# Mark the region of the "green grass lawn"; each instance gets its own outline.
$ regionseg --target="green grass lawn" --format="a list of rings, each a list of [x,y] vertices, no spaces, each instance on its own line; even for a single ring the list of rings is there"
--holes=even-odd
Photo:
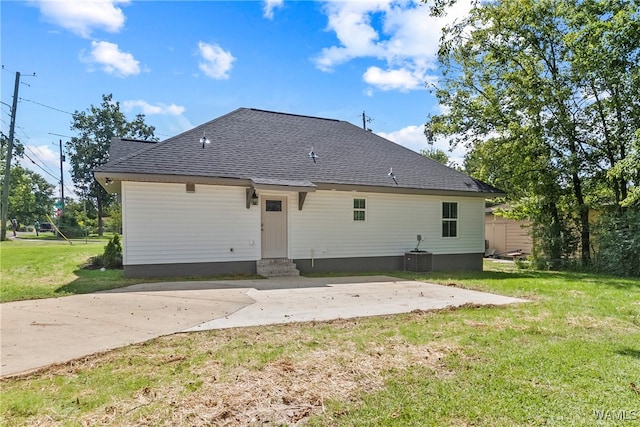
[[[87,264],[90,258],[102,253],[107,242],[103,241],[86,243],[78,241],[72,244],[64,241],[34,241],[13,240],[0,243],[0,273],[2,278],[0,285],[0,302],[6,302],[18,300],[48,298],[108,289],[121,286],[130,282],[123,279],[121,270],[88,270],[81,268]]]
[[[409,273],[393,273],[401,277],[464,287],[530,299],[528,303],[499,307],[471,307],[348,320],[233,329],[173,335],[55,366],[24,377],[1,380],[0,418],[2,425],[156,425],[292,425],[298,421],[314,426],[579,426],[640,425],[640,279],[623,279],[590,274],[517,270],[512,264],[485,263],[485,272],[417,275]]]
[[[87,293],[116,288],[144,282],[165,281],[167,278],[124,279],[122,270],[114,269],[101,270],[84,268],[89,262],[90,258],[103,253],[109,239],[96,237],[89,239],[87,244],[84,240],[74,240],[72,244],[62,240],[51,240],[52,236],[47,236],[43,239],[23,239],[0,242],[0,302],[6,302],[22,300],[48,298]],[[227,275],[197,279],[201,280],[223,280],[239,278],[245,279],[260,277],[253,275]],[[176,280],[185,279],[195,280],[192,278],[176,278]]]

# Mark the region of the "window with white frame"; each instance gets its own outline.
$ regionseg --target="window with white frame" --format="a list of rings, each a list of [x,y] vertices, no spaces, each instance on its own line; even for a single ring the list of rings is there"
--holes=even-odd
[[[353,200],[353,220],[356,221],[365,221],[366,219],[366,199],[358,198],[357,198]]]
[[[458,202],[442,202],[442,237],[457,237],[458,221]]]

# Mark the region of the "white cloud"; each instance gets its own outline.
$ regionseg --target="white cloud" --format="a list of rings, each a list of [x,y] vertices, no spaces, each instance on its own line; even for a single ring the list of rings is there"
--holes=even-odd
[[[139,61],[135,60],[132,54],[120,51],[117,44],[104,41],[94,41],[91,43],[92,49],[89,57],[81,54],[83,62],[99,64],[105,72],[121,77],[125,77],[131,75],[138,75],[141,71]]]
[[[122,11],[117,5],[120,4],[125,5],[129,3],[129,0],[67,0],[63,1],[43,0],[36,0],[35,3],[39,8],[44,20],[64,28],[84,38],[89,38],[94,29],[101,29],[111,33],[119,32],[124,25],[126,19]]]
[[[165,117],[161,123],[163,128],[167,131],[166,137],[176,135],[191,129],[195,127],[188,118],[181,115],[177,116]]]
[[[330,1],[325,3],[324,10],[328,17],[328,30],[334,32],[339,41],[338,45],[323,48],[314,59],[317,68],[329,72],[341,64],[357,58],[374,58],[386,64],[386,69],[376,66],[370,66],[363,74],[363,79],[373,86],[382,90],[413,90],[423,88],[424,82],[432,79],[428,73],[435,68],[441,28],[455,19],[465,16],[471,7],[468,0],[460,0],[451,8],[446,18],[434,18],[429,16],[428,9],[416,0],[380,0],[376,1]]]
[[[58,150],[54,151],[47,145],[42,145],[36,146],[32,145],[28,145],[26,148],[25,153],[31,157],[35,156],[34,160],[39,160],[46,165],[50,167],[54,171],[59,171],[60,154]],[[39,173],[42,173],[41,169]]]
[[[283,6],[284,2],[284,0],[264,0],[264,9],[263,7],[264,13],[264,17],[269,19],[273,19],[274,15],[274,10]]]
[[[174,104],[170,104],[158,103],[154,105],[144,100],[127,100],[122,102],[123,111],[128,112],[139,112],[147,116],[155,116],[153,119],[153,124],[156,129],[155,135],[161,139],[165,139],[181,133],[194,127],[190,120],[183,115],[186,110],[185,107]]]
[[[377,12],[381,12],[388,8],[389,1],[368,2],[349,1],[345,2],[326,2],[324,9],[328,17],[328,30],[334,32],[341,45],[323,48],[320,53],[315,59],[316,66],[323,71],[332,71],[335,66],[355,58],[368,56],[379,57],[383,56],[385,50],[378,42],[380,35],[371,25],[371,15]]]
[[[424,125],[417,126],[411,125],[397,131],[389,132],[376,132],[376,134],[414,151],[419,152],[431,147],[439,149],[445,152],[449,157],[449,161],[462,166],[466,152],[465,148],[460,146],[451,151],[448,141],[444,139],[440,139],[436,141],[430,146],[424,133]]]
[[[364,81],[373,86],[375,86],[382,90],[395,90],[408,91],[424,87],[426,76],[418,72],[412,72],[406,69],[389,70],[385,71],[376,66],[372,66],[367,69],[363,76]]]
[[[424,125],[420,126],[411,125],[396,131],[388,132],[375,132],[380,136],[403,146],[417,152],[424,149],[428,148],[427,140],[424,134]]]
[[[132,111],[137,108],[141,110],[142,114],[149,115],[162,115],[179,116],[183,114],[185,110],[185,107],[172,104],[168,105],[160,103],[153,105],[143,100],[127,100],[122,103],[124,111]]]
[[[225,51],[219,46],[215,44],[210,44],[203,42],[199,42],[198,45],[199,53],[203,60],[199,64],[199,68],[209,77],[216,79],[229,79],[229,73],[232,67],[232,63],[236,60],[229,51]]]

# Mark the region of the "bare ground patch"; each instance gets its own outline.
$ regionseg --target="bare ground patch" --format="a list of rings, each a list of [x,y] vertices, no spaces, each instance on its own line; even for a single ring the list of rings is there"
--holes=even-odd
[[[632,331],[637,331],[637,326],[632,321],[626,322],[620,319],[612,317],[605,317],[597,318],[593,316],[585,315],[579,316],[567,316],[566,321],[568,325],[579,328],[598,330],[616,330],[634,332]]]
[[[307,328],[291,327],[248,328],[191,334],[180,334],[160,338],[151,345],[137,345],[53,366],[31,375],[53,379],[61,375],[72,378],[89,369],[113,364],[113,374],[126,375],[131,371],[147,370],[150,377],[164,375],[164,380],[155,385],[144,386],[127,397],[122,396],[82,414],[78,420],[82,425],[117,425],[166,426],[181,425],[198,426],[281,425],[290,426],[304,424],[311,416],[324,413],[328,401],[357,402],[363,394],[382,390],[388,373],[420,366],[437,377],[454,375],[445,367],[444,359],[448,354],[462,352],[457,344],[439,341],[413,345],[395,333],[382,337],[375,332],[370,343],[350,341],[333,342],[332,330],[347,331],[358,326],[358,320],[340,320],[319,325],[330,330],[320,338],[309,337]],[[263,346],[286,346],[288,350],[263,363],[231,362],[220,354],[237,345],[251,348]],[[41,413],[30,419],[30,425],[53,426],[69,422],[62,413]],[[169,367],[181,370],[173,379]],[[412,313],[412,317],[428,317],[428,313]]]
[[[349,348],[337,348],[329,346],[302,355],[284,356],[255,370],[240,366],[229,368],[214,359],[208,360],[197,369],[197,376],[201,382],[195,392],[186,393],[183,386],[167,387],[158,390],[144,389],[132,400],[119,402],[85,418],[85,424],[111,423],[144,406],[157,408],[141,416],[139,420],[140,425],[175,425],[185,423],[195,426],[214,425],[224,426],[247,425],[300,425],[311,416],[325,411],[325,403],[330,400],[355,401],[363,393],[369,393],[382,389],[386,372],[414,366],[422,366],[432,369],[435,376],[442,367],[442,359],[452,348],[445,345],[410,345],[395,337],[382,345],[372,346],[367,352],[361,352],[354,345]]]

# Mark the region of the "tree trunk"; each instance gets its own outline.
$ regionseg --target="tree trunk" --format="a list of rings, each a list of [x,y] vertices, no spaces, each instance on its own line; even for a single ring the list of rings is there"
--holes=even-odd
[[[101,197],[97,197],[96,201],[98,202],[96,203],[97,209],[98,230],[98,236],[103,236],[103,210]]]
[[[588,213],[589,215],[589,210],[584,201],[580,178],[575,172],[572,177],[574,193],[578,205],[581,233],[581,260],[583,266],[587,266],[590,262],[590,227]]]
[[[548,200],[542,206],[542,215],[539,227],[542,232],[539,237],[543,240],[539,243],[542,249],[543,255],[549,259],[551,268],[555,270],[561,267],[563,250],[562,235],[563,226],[555,200]]]

